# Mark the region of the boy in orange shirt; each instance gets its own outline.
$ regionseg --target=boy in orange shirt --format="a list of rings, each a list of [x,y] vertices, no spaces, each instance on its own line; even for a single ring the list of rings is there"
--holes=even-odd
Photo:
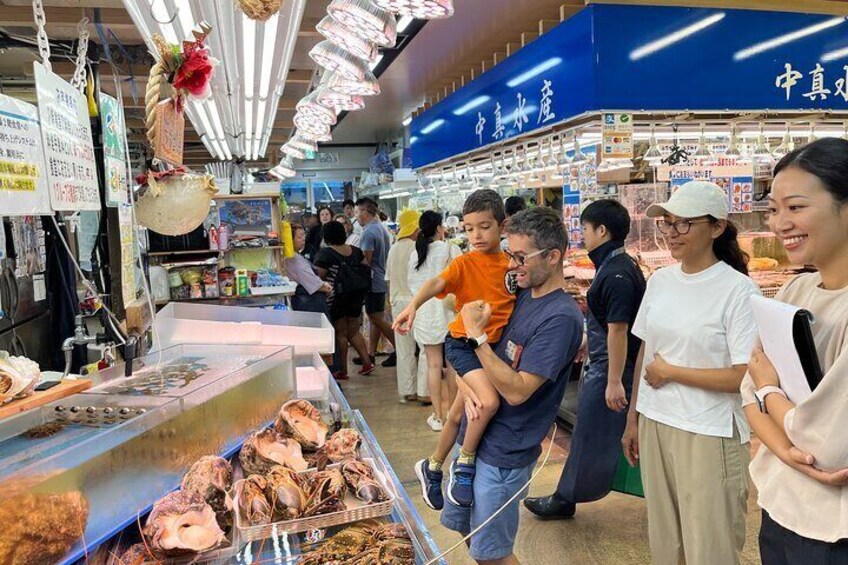
[[[469,421],[459,456],[450,469],[448,497],[455,505],[468,507],[473,504],[473,485],[477,447],[489,421],[495,414],[500,404],[499,395],[487,378],[474,349],[483,343],[497,343],[512,314],[517,286],[509,273],[509,260],[500,247],[501,230],[505,217],[503,202],[495,190],[483,189],[470,194],[463,206],[463,222],[472,251],[454,260],[439,276],[427,281],[408,307],[397,316],[393,328],[403,335],[411,329],[417,309],[432,298],[444,299],[448,294],[455,294],[457,318],[449,325],[449,333],[445,342],[446,357],[462,380],[459,391],[440,435],[438,446],[433,455],[416,463],[415,470],[421,484],[425,502],[433,509],[440,510],[444,503],[441,487],[443,464],[457,439],[464,409],[463,385],[470,388],[482,405],[477,407],[481,418]],[[492,306],[492,317],[482,336],[467,335],[460,313],[464,304],[480,299]]]

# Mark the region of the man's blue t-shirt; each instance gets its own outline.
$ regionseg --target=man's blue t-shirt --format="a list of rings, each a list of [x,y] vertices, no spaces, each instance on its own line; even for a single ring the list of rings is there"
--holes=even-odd
[[[387,293],[388,287],[385,278],[387,257],[391,243],[391,239],[385,228],[380,221],[375,219],[364,227],[362,233],[359,246],[363,252],[368,251],[373,251],[373,255],[371,260],[372,278],[372,286],[371,291],[375,293]]]
[[[533,298],[529,289],[518,294],[514,311],[496,351],[499,358],[516,370],[537,375],[546,380],[525,403],[511,407],[502,397],[499,409],[489,423],[477,450],[478,458],[489,465],[509,469],[523,468],[536,461],[541,453],[541,443],[554,421],[570,375],[574,358],[582,341],[583,327],[583,316],[573,298],[564,291],[555,291],[538,298]],[[464,416],[458,441],[461,445],[467,422]]]

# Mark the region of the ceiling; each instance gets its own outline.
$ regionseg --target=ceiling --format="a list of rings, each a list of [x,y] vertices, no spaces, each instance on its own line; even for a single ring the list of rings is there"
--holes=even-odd
[[[373,143],[393,138],[401,131],[401,121],[415,111],[438,100],[482,72],[559,22],[579,11],[588,0],[455,0],[456,15],[449,19],[428,22],[380,76],[382,95],[367,101],[366,110],[347,114],[334,130],[334,143]],[[143,142],[143,94],[151,61],[142,40],[121,0],[44,0],[48,36],[53,40],[73,41],[77,36],[77,23],[84,14],[93,22],[98,7],[101,24],[136,58],[133,66],[122,65],[122,91],[131,141]],[[275,159],[277,148],[291,135],[295,104],[311,88],[315,67],[307,52],[321,39],[314,27],[325,13],[329,0],[308,0],[289,74],[285,84],[268,151],[269,159]],[[615,0],[615,3],[778,9],[848,15],[848,0]],[[32,100],[32,61],[36,60],[36,52],[4,42],[0,43],[0,85],[6,94]],[[0,32],[31,41],[36,37],[30,0],[0,0]],[[201,165],[211,159],[192,128],[187,128],[185,160],[189,166]],[[73,58],[54,50],[52,58],[54,71],[69,79],[74,72]],[[115,82],[108,64],[100,65],[102,90],[115,95]],[[88,29],[93,42],[99,43],[96,27],[92,23]],[[129,79],[130,71],[138,98],[133,99]],[[111,40],[113,56],[120,58]]]

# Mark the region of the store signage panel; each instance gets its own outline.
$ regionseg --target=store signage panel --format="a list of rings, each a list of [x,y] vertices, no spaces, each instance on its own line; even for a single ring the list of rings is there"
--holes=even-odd
[[[120,204],[128,204],[129,190],[129,175],[126,150],[127,144],[123,108],[116,98],[104,93],[100,93],[99,101],[103,140],[106,184],[106,204],[110,207],[116,207]]]
[[[671,110],[782,110],[825,109],[848,110],[848,22],[847,18],[822,15],[742,10],[603,5],[594,7],[594,34],[598,68],[598,96],[601,107],[608,108]]]
[[[411,146],[415,168],[557,123],[588,111],[615,110],[685,111],[690,110],[848,110],[848,18],[822,15],[723,9],[605,5],[590,5],[414,119],[411,125]]]
[[[51,211],[37,107],[4,95],[0,94],[0,214],[5,216],[22,215],[52,215]]]
[[[629,113],[604,113],[602,119],[602,159],[632,159],[634,155],[633,136],[633,116]]]
[[[40,63],[34,62],[34,70],[49,190],[53,210],[61,211],[100,210],[100,200],[96,167],[88,109],[85,97],[68,82],[48,71]]]
[[[584,10],[503,61],[413,120],[411,127],[410,147],[415,167],[522,135],[535,130],[545,128],[594,107],[594,87],[591,42],[591,10]]]

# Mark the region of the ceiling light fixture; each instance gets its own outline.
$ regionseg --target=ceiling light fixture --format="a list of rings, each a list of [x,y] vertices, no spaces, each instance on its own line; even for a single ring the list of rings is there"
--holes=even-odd
[[[794,150],[794,145],[788,125],[782,139],[781,143],[776,147],[772,153],[775,159],[780,160],[787,154]]]
[[[700,133],[699,142],[698,146],[692,156],[695,159],[702,160],[702,161],[711,159],[713,156],[706,141],[705,131],[705,127],[703,123],[700,126]]]
[[[409,16],[419,19],[437,19],[451,17],[454,13],[453,0],[372,0],[373,3],[379,7],[402,16]]]
[[[397,20],[396,29],[397,34],[403,34],[409,26],[415,19],[411,16],[406,15]]]
[[[330,16],[326,16],[316,25],[316,30],[327,39],[331,41],[338,46],[346,50],[355,56],[369,63],[374,61],[378,56],[378,50],[376,45],[368,40],[361,37],[347,27]]]
[[[369,0],[332,0],[327,9],[328,14],[364,39],[368,40],[382,47],[390,48],[396,46],[397,22],[391,13],[375,5]]]
[[[651,135],[648,149],[643,156],[643,160],[651,166],[654,167],[658,166],[663,160],[663,156],[658,146],[655,131],[655,125],[650,125]]]
[[[572,164],[580,164],[588,161],[588,158],[585,153],[582,152],[578,139],[577,133],[575,131],[573,142],[574,154],[571,160]]]
[[[629,55],[630,61],[636,61],[657,52],[694,34],[724,19],[726,15],[724,11],[707,17],[694,23],[646,44],[632,51]]]

